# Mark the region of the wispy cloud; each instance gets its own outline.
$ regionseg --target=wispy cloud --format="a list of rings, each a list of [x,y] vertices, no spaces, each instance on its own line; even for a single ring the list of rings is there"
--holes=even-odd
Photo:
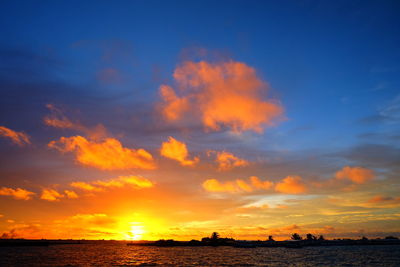
[[[43,123],[44,121],[45,125],[57,128],[76,129],[80,130],[84,127],[78,123],[74,122],[73,122],[66,117],[61,110],[54,105],[52,104],[47,104],[46,106],[51,112],[51,114],[46,116],[43,119]]]
[[[400,94],[393,99],[384,107],[379,110],[379,115],[381,116],[387,121],[391,123],[399,123],[400,121]]]
[[[199,118],[202,122],[206,129],[217,131],[222,129],[222,127],[227,127],[235,132],[248,131],[262,132],[266,126],[271,126],[283,118],[283,108],[277,100],[271,99],[267,99],[263,97],[268,88],[267,84],[258,78],[255,70],[244,63],[232,61],[216,63],[211,63],[203,61],[199,62],[186,61],[175,69],[173,76],[177,84],[177,88],[175,89],[167,85],[160,86],[160,94],[163,101],[161,107],[162,112],[166,119],[173,121],[184,119],[190,117]]]
[[[162,143],[161,149],[160,150],[160,154],[165,157],[176,160],[176,161],[180,162],[181,165],[186,166],[192,166],[199,162],[199,158],[197,157],[192,158],[194,159],[189,159],[189,153],[187,147],[185,143],[179,141],[172,137],[168,137],[168,141]]]
[[[73,121],[68,118],[61,109],[53,104],[47,104],[46,107],[50,110],[50,114],[43,118],[43,122],[48,126],[63,129],[70,129],[78,131],[83,133],[90,138],[96,140],[103,138],[107,136],[107,131],[103,125],[99,124],[94,127],[88,127],[82,124],[78,121]]]
[[[370,203],[379,203],[395,201],[400,202],[400,197],[395,197],[397,198],[391,197],[387,197],[379,195],[378,195],[376,196],[375,196],[368,201]]]
[[[399,207],[400,205],[400,197],[392,197],[388,196],[376,195],[367,201],[364,205],[368,207],[390,208]]]
[[[32,143],[30,141],[30,137],[26,134],[22,132],[17,132],[6,127],[2,126],[0,126],[0,137],[8,138],[9,139],[14,143],[20,146],[21,146]]]
[[[72,182],[70,185],[73,187],[83,190],[88,191],[99,192],[104,191],[104,189],[93,185],[89,183],[77,181],[78,182]]]
[[[139,189],[140,188],[149,188],[154,186],[154,183],[144,177],[131,175],[132,176],[120,176],[117,178],[101,181],[103,180],[93,182],[93,184],[95,184],[104,187],[122,187],[126,185],[129,185]]]
[[[77,181],[70,184],[71,186],[85,191],[96,192],[100,192],[104,191],[108,188],[120,188],[126,186],[130,186],[137,189],[150,188],[154,186],[154,183],[148,179],[144,178],[145,177],[130,175],[132,176],[120,176],[116,178],[105,180],[99,180],[88,183],[88,182]]]

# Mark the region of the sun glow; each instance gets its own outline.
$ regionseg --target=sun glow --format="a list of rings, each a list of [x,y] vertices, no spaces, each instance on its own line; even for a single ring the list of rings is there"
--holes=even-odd
[[[129,212],[129,215],[124,214],[116,215],[115,217],[118,222],[118,226],[116,226],[116,230],[119,236],[118,239],[129,240],[157,240],[163,237],[166,228],[162,221],[158,218],[156,218],[147,214],[139,212]]]
[[[144,226],[137,223],[131,223],[134,225],[132,225],[130,230],[127,234],[127,239],[132,240],[141,240],[143,235],[146,231],[145,232]]]

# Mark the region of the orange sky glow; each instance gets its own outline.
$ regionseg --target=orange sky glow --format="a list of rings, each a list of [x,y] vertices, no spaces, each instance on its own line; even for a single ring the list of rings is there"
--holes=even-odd
[[[6,177],[0,185],[0,236],[4,238],[35,238],[148,240],[167,239],[184,240],[199,239],[215,231],[224,236],[239,239],[265,239],[271,234],[278,240],[286,239],[294,232],[320,234],[329,237],[356,237],[364,235],[376,236],[400,231],[400,197],[395,174],[378,166],[357,161],[337,159],[340,155],[332,154],[323,159],[307,151],[294,155],[287,149],[280,148],[268,134],[291,121],[283,96],[279,95],[279,89],[271,86],[255,67],[231,59],[219,61],[193,61],[185,59],[177,65],[167,80],[154,89],[154,98],[150,105],[144,105],[141,111],[151,113],[148,125],[130,130],[129,126],[140,120],[140,114],[134,114],[130,117],[117,116],[106,124],[100,116],[93,117],[61,103],[46,103],[41,117],[35,118],[37,129],[46,133],[39,137],[32,128],[13,128],[5,124],[0,126],[1,147],[5,150],[20,153],[15,162],[29,162],[22,169],[16,164],[1,173]],[[137,135],[131,135],[129,131],[138,131]],[[267,142],[269,149],[262,149]],[[175,132],[167,131],[172,127]]]

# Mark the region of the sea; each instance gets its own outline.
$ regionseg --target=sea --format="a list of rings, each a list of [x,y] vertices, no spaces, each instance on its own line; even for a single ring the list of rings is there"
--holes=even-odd
[[[128,246],[123,243],[115,243],[111,244],[77,244],[51,245],[47,247],[0,247],[0,266],[77,266],[272,266],[364,266],[400,266],[400,245],[360,246],[306,247],[302,248],[264,247],[253,248],[217,247],[163,247],[141,246]]]

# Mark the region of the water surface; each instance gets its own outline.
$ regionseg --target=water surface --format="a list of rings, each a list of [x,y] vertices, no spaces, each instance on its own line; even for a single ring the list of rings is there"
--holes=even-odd
[[[210,247],[151,247],[129,246],[121,244],[86,244],[64,245],[54,245],[47,247],[0,247],[0,266],[280,266],[400,266],[400,246],[348,246],[326,247],[307,247],[299,249],[262,247],[258,248]]]

